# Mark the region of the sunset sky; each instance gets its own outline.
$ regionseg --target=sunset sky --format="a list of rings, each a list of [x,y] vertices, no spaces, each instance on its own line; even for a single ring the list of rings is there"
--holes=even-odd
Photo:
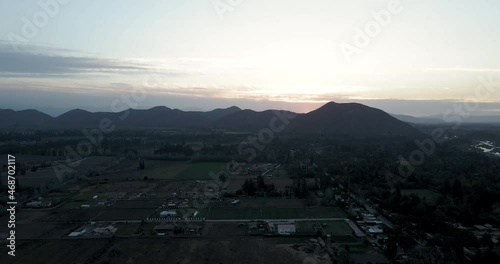
[[[481,79],[489,78],[500,82],[500,1],[494,0],[375,0],[352,0],[346,1],[324,0],[305,1],[293,0],[204,0],[126,1],[42,0],[38,1],[0,1],[0,108],[26,109],[33,108],[55,115],[73,108],[81,108],[93,111],[110,111],[110,104],[115,99],[147,86],[146,81],[154,77],[156,85],[147,89],[147,97],[134,108],[147,108],[158,105],[187,110],[207,110],[235,105],[258,110],[273,108],[307,112],[328,101],[364,103],[390,112],[420,116],[440,114],[455,103],[467,100],[480,100],[478,115],[500,114],[500,91],[494,91],[486,97],[478,99],[474,92]],[[362,47],[356,46],[355,39],[359,33],[375,23],[381,28],[369,38],[369,43]],[[348,45],[359,51],[347,59],[341,49]],[[386,12],[391,16],[384,26],[375,17]],[[391,5],[399,11],[391,13]]]

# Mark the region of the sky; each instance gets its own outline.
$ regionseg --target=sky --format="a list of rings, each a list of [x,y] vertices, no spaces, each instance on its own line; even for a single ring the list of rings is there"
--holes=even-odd
[[[95,111],[115,111],[114,101],[132,97],[131,108],[148,108],[159,105],[186,110],[207,110],[235,105],[256,110],[279,109],[308,112],[329,101],[342,102],[359,102],[393,113],[420,116],[439,115],[458,104],[471,101],[478,105],[473,115],[500,115],[500,85],[489,86],[488,92],[478,96],[477,89],[486,79],[491,83],[500,83],[500,15],[500,2],[495,0],[316,0],[312,1],[286,0],[141,0],[58,0],[14,1],[0,0],[0,107],[18,110],[35,108],[55,116],[73,108]]]

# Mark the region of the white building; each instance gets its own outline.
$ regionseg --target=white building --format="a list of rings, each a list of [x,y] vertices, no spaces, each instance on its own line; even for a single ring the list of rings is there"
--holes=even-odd
[[[168,210],[160,212],[160,217],[175,217],[177,216],[177,212],[174,210]]]
[[[296,229],[294,224],[280,224],[277,226],[277,230],[278,234],[287,235],[292,234],[296,232]]]

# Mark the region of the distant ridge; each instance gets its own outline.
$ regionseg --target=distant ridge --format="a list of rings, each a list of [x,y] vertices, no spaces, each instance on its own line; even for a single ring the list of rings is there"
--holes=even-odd
[[[145,110],[131,109],[116,113],[104,112],[91,112],[80,109],[71,110],[55,118],[35,110],[14,111],[10,110],[0,110],[0,128],[56,129],[72,129],[97,128],[102,120],[106,118],[111,120],[117,128],[159,128],[200,129],[208,130],[215,129],[224,129],[228,131],[243,132],[256,132],[263,128],[269,128],[270,121],[276,117],[276,110],[268,110],[259,112],[247,109],[243,110],[235,106],[227,108],[221,108],[206,112],[196,111],[183,111],[162,106],[158,106]],[[283,114],[291,114],[295,116],[286,127],[285,133],[304,133],[362,136],[415,136],[421,134],[418,130],[410,125],[395,118],[381,110],[356,103],[348,103],[342,104],[330,102],[317,109],[305,114],[298,114],[290,112],[279,111]]]
[[[44,125],[44,124],[52,122],[53,117],[39,111],[31,109],[28,110],[16,111],[8,109],[0,109],[0,128],[25,127],[32,128],[36,128]]]
[[[416,117],[408,115],[402,115],[392,114],[392,116],[400,120],[408,123],[417,124],[444,124],[449,123],[454,124],[456,120],[460,120],[466,124],[500,124],[500,115],[482,116],[468,116],[468,117],[456,115],[449,115],[448,117],[450,121],[446,122],[443,118],[443,116],[438,116]]]

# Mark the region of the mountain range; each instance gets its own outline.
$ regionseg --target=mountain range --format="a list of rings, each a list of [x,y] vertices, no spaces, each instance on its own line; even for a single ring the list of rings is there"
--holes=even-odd
[[[445,116],[449,121],[447,122],[442,115],[440,117],[439,115],[422,117],[416,117],[408,115],[404,115],[392,114],[392,116],[402,121],[413,124],[428,124],[432,125],[439,124],[444,124],[448,123],[455,124],[456,120],[460,120],[464,123],[469,124],[500,124],[500,115],[482,116],[477,116],[473,115],[467,116],[461,116],[457,114],[452,114]]]
[[[268,110],[259,112],[251,110],[243,110],[235,106],[223,109],[216,109],[208,112],[196,111],[183,111],[160,106],[145,110],[130,109],[125,111],[115,113],[111,112],[90,112],[79,109],[75,109],[56,117],[50,116],[36,110],[15,111],[11,110],[0,110],[0,128],[55,129],[71,129],[98,128],[101,121],[106,118],[111,120],[117,128],[166,128],[189,129],[223,129],[227,131],[242,132],[257,132],[263,128],[269,128],[271,120],[276,119],[280,116],[294,116],[285,127],[285,132],[294,133],[331,134],[359,136],[415,136],[420,135],[419,131],[408,123],[403,122],[381,110],[356,103],[340,103],[330,102],[309,113],[302,114],[278,110]],[[278,122],[277,127],[283,124]]]

